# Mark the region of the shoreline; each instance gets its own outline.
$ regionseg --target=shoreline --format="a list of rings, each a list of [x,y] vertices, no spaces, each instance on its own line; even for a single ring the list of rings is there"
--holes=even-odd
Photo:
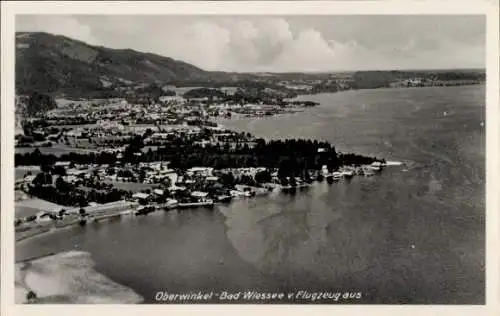
[[[295,102],[312,101],[311,98],[323,95],[330,95],[342,93],[351,93],[363,91],[384,90],[403,90],[414,89],[437,88],[469,87],[474,86],[485,86],[485,82],[480,82],[478,83],[474,83],[458,85],[450,85],[440,86],[438,85],[401,87],[385,87],[373,88],[351,89],[335,91],[329,91],[313,93],[298,94],[294,97],[282,99],[290,102]],[[210,120],[215,122],[229,120],[255,119],[280,116],[293,115],[304,112],[306,111],[307,107],[293,106],[287,111],[280,112],[269,115],[255,114],[249,114],[234,112],[233,111],[231,117],[217,116],[210,117]],[[324,105],[319,102],[314,107]]]
[[[15,303],[20,304],[46,303],[59,304],[67,303],[86,304],[135,304],[143,302],[144,298],[129,288],[117,283],[94,269],[95,263],[92,259],[90,253],[82,251],[66,251],[68,252],[53,253],[23,260],[15,263]]]
[[[323,92],[304,94],[298,94],[296,97],[288,99],[291,100],[301,99],[305,97],[315,96],[329,94],[335,94],[349,92],[360,92],[364,91],[383,90],[401,90],[414,89],[437,88],[448,88],[461,87],[465,87],[482,86],[480,85],[486,86],[486,82],[477,82],[479,83],[474,83],[459,85],[447,85],[441,86],[437,85],[419,86],[411,86],[407,87],[405,86],[385,87],[371,88],[351,89],[341,90],[337,91]]]
[[[91,258],[91,254],[85,251],[70,250],[58,253],[51,253],[23,259],[15,262],[15,298],[17,304],[37,304],[41,303],[64,304],[139,304],[144,302],[144,298],[136,293],[134,289],[127,287],[112,280],[107,275],[93,269],[95,264]],[[70,224],[63,226],[41,231],[15,242],[28,241],[33,238],[78,225],[78,220]],[[115,217],[130,216],[134,214],[134,209],[114,214],[102,215],[96,218],[98,220],[107,221]],[[387,166],[399,166],[405,163],[397,161],[388,161]],[[327,180],[319,181],[314,181],[306,187],[314,187]],[[287,192],[278,187],[268,193]],[[240,197],[232,201],[248,200],[253,198]],[[268,195],[258,194],[254,197],[268,198]],[[93,223],[93,220],[88,220],[88,224]],[[300,192],[299,187],[296,192]]]
[[[79,225],[80,220],[76,220],[72,222],[67,223],[62,226],[39,227],[35,227],[26,231],[29,232],[32,230],[38,230],[31,233],[33,234],[26,234],[26,236],[18,236],[15,231],[15,244],[28,241],[32,239],[65,229],[73,228]],[[274,185],[271,191],[266,190],[257,193],[252,197],[234,197],[229,203],[215,202],[213,206],[222,205],[231,205],[233,201],[244,199],[252,199],[256,197],[264,197],[276,192],[282,193],[286,193],[293,187],[286,187],[279,185]],[[116,218],[120,218],[123,216],[129,216],[133,218],[135,213],[134,208],[117,213],[101,215],[95,217],[91,217],[86,220],[87,224],[99,222],[105,222]],[[408,163],[401,161],[386,161],[386,167],[399,166],[403,166]],[[299,185],[296,189],[308,188],[319,182],[328,181],[325,176],[325,180],[313,180],[312,183]],[[199,207],[191,207],[186,209],[174,207],[174,208],[167,210],[162,210],[165,212],[173,211],[194,210]]]
[[[79,220],[75,220],[74,222],[68,223],[61,226],[42,227],[32,228],[34,229],[38,229],[38,231],[33,233],[26,236],[15,236],[15,243],[26,241],[31,239],[66,229],[74,228],[79,225]],[[93,218],[89,221],[92,223],[111,219],[115,217],[127,216],[128,215],[133,215],[133,210],[127,212],[125,211],[120,212],[122,213],[114,214],[100,215],[99,217]],[[28,232],[32,230],[27,230]]]

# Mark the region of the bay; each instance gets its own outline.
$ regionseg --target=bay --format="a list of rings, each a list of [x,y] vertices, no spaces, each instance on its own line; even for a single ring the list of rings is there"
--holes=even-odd
[[[21,242],[16,245],[16,260],[72,249],[90,251],[98,270],[118,282],[133,289],[144,297],[146,303],[153,303],[157,290],[178,293],[184,291],[241,291],[250,290],[291,292],[296,290],[354,292],[362,293],[361,299],[341,302],[372,304],[483,304],[485,300],[485,132],[485,86],[447,87],[363,90],[301,97],[321,104],[303,112],[270,117],[220,121],[227,127],[244,131],[266,138],[312,138],[330,141],[339,151],[366,154],[406,163],[408,167],[388,167],[381,175],[330,184],[323,182],[294,195],[274,194],[270,196],[238,201],[210,210],[203,209],[165,213],[161,212],[138,218],[123,218],[117,221],[70,228]],[[313,303],[330,303],[324,300]],[[303,300],[294,303],[310,303]]]

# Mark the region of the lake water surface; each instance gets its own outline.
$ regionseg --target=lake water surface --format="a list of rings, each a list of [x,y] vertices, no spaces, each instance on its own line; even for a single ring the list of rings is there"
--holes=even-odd
[[[320,291],[361,292],[362,298],[342,303],[484,304],[485,298],[485,137],[485,86],[462,87],[366,90],[302,97],[322,104],[299,113],[259,119],[224,120],[221,124],[268,138],[304,137],[331,141],[341,152],[355,152],[406,162],[409,167],[389,167],[379,176],[329,184],[324,182],[293,195],[275,194],[267,197],[236,201],[227,206],[218,206],[212,211],[204,209],[165,213],[161,212],[138,218],[123,218],[118,221],[71,228],[22,242],[16,246],[16,260],[48,253],[76,249],[90,252],[99,270],[114,280],[133,289],[151,304],[157,291],[179,292],[186,291],[237,291],[251,290],[288,292],[297,290]],[[330,303],[324,300],[314,303]]]

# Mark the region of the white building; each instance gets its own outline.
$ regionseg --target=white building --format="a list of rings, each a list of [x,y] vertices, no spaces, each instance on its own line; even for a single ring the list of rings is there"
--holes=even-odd
[[[208,195],[208,193],[206,192],[197,191],[193,191],[191,194],[191,196],[200,200],[201,201],[205,201],[207,199]]]
[[[154,189],[153,192],[154,193],[157,195],[162,196],[164,194],[164,190],[158,189]]]
[[[71,163],[70,161],[58,161],[56,162],[55,162],[54,166],[58,167],[59,166],[65,167],[69,167]]]
[[[188,169],[186,173],[190,176],[201,176],[205,177],[212,176],[213,170],[213,168],[211,167],[195,167]]]
[[[144,193],[139,192],[134,194],[133,193],[132,198],[140,200],[144,200],[148,198],[151,195]]]

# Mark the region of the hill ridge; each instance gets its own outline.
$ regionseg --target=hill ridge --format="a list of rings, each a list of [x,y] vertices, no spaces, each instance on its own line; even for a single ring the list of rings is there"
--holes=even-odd
[[[181,81],[210,80],[210,73],[198,67],[182,61],[148,52],[142,52],[131,49],[116,49],[93,45],[61,35],[56,35],[44,32],[16,32],[16,88],[19,93],[34,92],[72,94],[85,94],[85,92],[104,90],[110,85],[117,85],[137,83],[164,83]]]

